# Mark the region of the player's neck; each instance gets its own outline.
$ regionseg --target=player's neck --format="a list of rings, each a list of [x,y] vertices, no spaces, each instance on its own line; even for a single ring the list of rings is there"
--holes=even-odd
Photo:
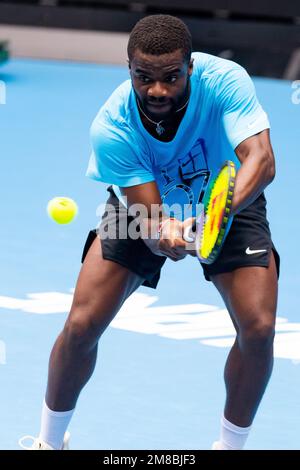
[[[142,123],[145,129],[155,138],[160,141],[165,142],[172,141],[175,136],[177,132],[179,126],[184,115],[185,111],[183,113],[175,117],[173,117],[169,120],[164,120],[162,123],[164,131],[160,136],[156,130],[156,126],[150,123],[144,115],[140,115]]]

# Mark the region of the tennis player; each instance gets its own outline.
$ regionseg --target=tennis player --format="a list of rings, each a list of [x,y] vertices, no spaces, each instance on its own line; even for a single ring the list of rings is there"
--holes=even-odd
[[[268,118],[257,99],[253,83],[245,70],[234,62],[200,52],[192,53],[191,35],[185,24],[177,18],[169,15],[152,15],[140,20],[129,35],[128,52],[130,79],[120,85],[101,108],[91,127],[92,152],[87,173],[89,177],[108,184],[109,197],[100,227],[89,234],[83,253],[83,264],[77,283],[70,315],[52,350],[49,367],[48,385],[42,412],[41,432],[31,447],[37,449],[63,449],[67,447],[68,435],[66,431],[74,411],[79,394],[93,373],[99,339],[126,299],[142,284],[156,289],[162,267],[167,258],[177,262],[189,254],[183,233],[188,217],[195,215],[159,210],[152,217],[151,208],[171,205],[194,207],[202,200],[208,181],[226,160],[233,160],[238,169],[233,202],[234,220],[220,255],[213,264],[202,266],[206,280],[213,282],[224,301],[236,330],[236,338],[225,365],[226,398],[220,433],[212,448],[223,450],[237,450],[243,448],[272,370],[273,360],[273,344],[279,268],[279,257],[272,242],[266,214],[266,201],[263,191],[275,176],[274,158],[270,140]],[[135,219],[131,209],[141,203],[148,213],[136,227],[136,236],[119,236]],[[113,232],[116,236],[104,236]]]

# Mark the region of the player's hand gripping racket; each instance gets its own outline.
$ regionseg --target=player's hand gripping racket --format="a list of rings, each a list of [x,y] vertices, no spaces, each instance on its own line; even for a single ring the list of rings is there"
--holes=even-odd
[[[235,181],[236,173],[235,164],[231,161],[226,161],[215,178],[211,181],[205,195],[203,202],[203,209],[201,213],[197,218],[193,225],[186,228],[184,234],[184,239],[188,242],[195,242],[195,246],[198,259],[203,263],[207,264],[211,264],[215,261],[219,254],[231,225],[233,218],[231,214],[231,210]]]

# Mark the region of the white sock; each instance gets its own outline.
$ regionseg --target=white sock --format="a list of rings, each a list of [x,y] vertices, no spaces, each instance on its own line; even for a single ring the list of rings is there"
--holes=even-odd
[[[221,432],[219,442],[219,448],[222,450],[242,450],[244,446],[250,431],[251,426],[247,427],[240,427],[230,422],[222,415],[221,422]]]
[[[43,404],[41,420],[41,429],[39,437],[54,449],[58,450],[62,449],[64,436],[66,430],[72,417],[74,410],[66,411],[54,411],[50,410],[44,400]]]

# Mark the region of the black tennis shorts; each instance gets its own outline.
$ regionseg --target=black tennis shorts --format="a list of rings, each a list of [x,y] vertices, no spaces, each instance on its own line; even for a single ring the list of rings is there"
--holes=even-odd
[[[278,276],[279,277],[280,258],[272,242],[269,226],[266,216],[266,199],[262,193],[252,204],[235,216],[221,252],[215,262],[211,265],[201,264],[203,269],[205,278],[209,281],[211,276],[221,273],[229,272],[241,267],[252,266],[268,267],[271,253],[273,251],[275,258]],[[110,223],[114,223],[116,227],[116,237],[111,238],[101,237],[102,254],[103,258],[117,263],[136,273],[144,279],[143,285],[153,288],[157,286],[160,276],[161,269],[167,258],[153,254],[141,238],[133,239],[129,237],[125,237],[123,228],[123,238],[119,237],[120,227],[128,226],[133,219],[114,193],[111,185],[107,189],[110,193],[99,229],[90,231],[83,250],[82,263],[90,247],[98,233],[105,233]]]

